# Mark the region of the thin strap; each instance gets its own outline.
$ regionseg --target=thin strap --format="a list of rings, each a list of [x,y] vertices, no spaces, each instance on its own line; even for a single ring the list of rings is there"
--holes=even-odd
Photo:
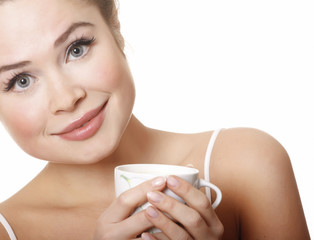
[[[17,239],[11,227],[7,221],[1,213],[0,214],[0,223],[3,225],[7,232],[11,240],[17,240]]]
[[[210,165],[210,161],[213,148],[214,145],[216,140],[219,133],[222,129],[216,129],[212,134],[212,135],[209,142],[206,152],[204,163],[204,175],[205,181],[210,182],[210,175],[209,171]],[[209,200],[211,201],[211,193],[209,188],[206,188],[206,194]]]

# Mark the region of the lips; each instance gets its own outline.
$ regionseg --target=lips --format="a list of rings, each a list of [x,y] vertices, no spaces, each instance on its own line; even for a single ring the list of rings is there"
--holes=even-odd
[[[106,103],[84,114],[83,116],[69,124],[67,127],[60,132],[56,134],[52,134],[68,140],[78,141],[87,139],[96,134],[96,133],[99,129],[101,127],[104,117],[104,111],[106,107],[107,103],[106,101]]]

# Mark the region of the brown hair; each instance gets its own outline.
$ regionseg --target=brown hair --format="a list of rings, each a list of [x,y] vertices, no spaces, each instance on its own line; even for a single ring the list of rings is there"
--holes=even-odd
[[[96,5],[99,9],[101,13],[101,14],[108,25],[118,46],[123,53],[124,47],[124,39],[120,31],[120,22],[118,18],[118,13],[117,0],[87,0],[88,3],[91,3]]]

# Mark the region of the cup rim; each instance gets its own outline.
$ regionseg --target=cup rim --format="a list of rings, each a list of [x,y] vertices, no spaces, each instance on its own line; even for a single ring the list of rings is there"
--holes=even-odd
[[[128,173],[132,173],[136,174],[139,173],[142,175],[156,175],[155,173],[151,172],[143,172],[145,171],[145,167],[151,167],[149,168],[154,169],[157,171],[165,171],[165,175],[172,175],[181,174],[179,175],[185,174],[189,175],[190,174],[198,174],[199,170],[195,168],[184,166],[177,165],[163,164],[150,164],[146,163],[148,164],[128,164],[120,165],[115,167],[115,171],[118,171]]]

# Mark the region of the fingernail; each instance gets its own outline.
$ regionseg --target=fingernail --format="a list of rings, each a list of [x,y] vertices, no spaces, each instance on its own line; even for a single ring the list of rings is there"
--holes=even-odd
[[[158,216],[158,212],[152,207],[148,207],[146,210],[147,214],[151,217],[153,218],[157,218]]]
[[[165,177],[159,177],[155,178],[152,182],[152,186],[155,187],[159,187],[165,184],[166,180]]]
[[[162,195],[158,193],[154,192],[148,192],[147,195],[148,199],[152,201],[157,203],[161,202],[162,198]]]
[[[168,176],[167,180],[167,184],[172,187],[177,187],[179,184],[178,180],[176,179],[172,176]]]
[[[143,240],[153,240],[153,238],[151,238],[151,236],[147,233],[142,233],[141,237],[142,239]]]

